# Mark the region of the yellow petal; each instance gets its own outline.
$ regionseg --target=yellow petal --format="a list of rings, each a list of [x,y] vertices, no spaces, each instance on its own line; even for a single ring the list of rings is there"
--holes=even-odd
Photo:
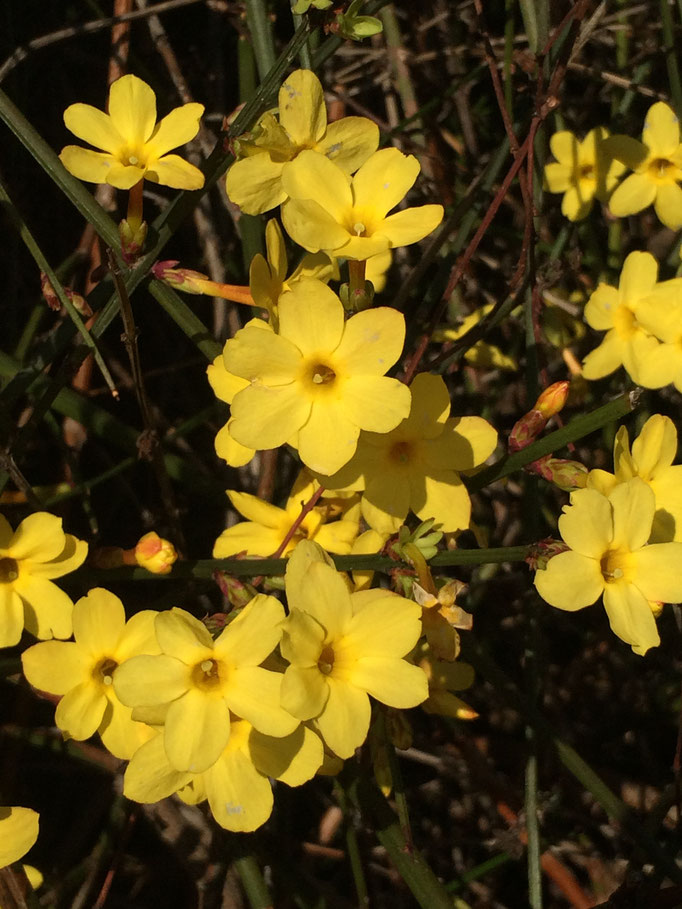
[[[406,422],[403,426],[407,431],[412,432],[420,438],[431,439],[440,436],[443,430],[443,426],[450,415],[450,398],[448,390],[442,377],[428,373],[418,373],[410,384],[411,398],[411,410]]]
[[[272,270],[273,276],[281,282],[285,280],[288,266],[286,249],[282,232],[276,219],[269,219],[266,225],[265,234],[267,257],[268,264]]]
[[[26,629],[41,640],[54,637],[63,639],[70,638],[72,631],[72,620],[73,604],[68,595],[50,581],[34,575],[19,577],[13,586],[24,602],[24,621]]]
[[[551,151],[555,158],[563,165],[572,170],[576,168],[579,158],[579,143],[574,134],[569,131],[564,130],[553,134],[549,142]]]
[[[497,442],[497,433],[487,421],[480,417],[451,417],[446,422],[441,435],[426,444],[424,450],[424,457],[429,467],[461,471],[472,469],[482,464],[494,452]]]
[[[231,420],[217,433],[214,444],[217,455],[228,463],[231,467],[240,467],[245,465],[251,461],[255,454],[255,450],[242,445],[231,436],[230,427]]]
[[[471,503],[467,489],[455,471],[451,470],[429,471],[418,486],[416,477],[411,477],[411,508],[422,521],[432,517],[442,532],[451,532],[468,529],[470,523],[471,513]]]
[[[11,558],[17,560],[29,560],[35,562],[47,562],[57,558],[63,551],[66,543],[61,519],[46,512],[36,512],[25,518],[18,526],[8,546],[7,555]]]
[[[360,428],[354,418],[355,414],[349,416],[346,405],[353,400],[347,386],[353,382],[349,380],[343,387],[343,399],[339,400],[320,398],[312,404],[308,418],[298,432],[297,442],[300,458],[305,465],[317,473],[327,476],[337,471],[351,459],[356,449]]]
[[[265,527],[261,523],[245,522],[239,522],[229,527],[217,538],[213,548],[212,555],[215,559],[229,558],[246,551],[248,555],[267,558],[277,551],[287,531]]]
[[[157,159],[173,149],[190,142],[199,132],[200,119],[204,111],[204,105],[197,103],[189,103],[174,109],[157,124],[145,147],[147,154]],[[97,146],[103,148],[106,146]]]
[[[654,206],[657,216],[663,224],[673,230],[677,230],[682,224],[682,188],[676,183],[665,184],[659,185],[656,196]]]
[[[124,776],[124,795],[131,800],[143,803],[151,803],[156,802],[172,794],[189,782],[191,776],[188,772],[175,770],[168,761],[163,744],[163,735],[160,734],[139,748],[133,756]]]
[[[325,156],[311,150],[304,150],[295,159],[284,166],[282,178],[283,188],[292,199],[301,200],[313,200],[336,222],[342,224],[353,203],[353,199],[347,174]]]
[[[371,432],[384,433],[393,429],[409,415],[411,400],[409,388],[398,380],[383,376],[367,375],[350,377],[344,385],[341,402],[344,413],[348,419],[356,423],[360,428]],[[338,469],[345,461],[333,469]]]
[[[282,186],[282,175],[284,162],[271,160],[267,153],[259,153],[235,162],[228,171],[226,179],[226,189],[229,199],[245,213],[253,215],[264,213],[281,204],[288,198]]]
[[[335,254],[347,245],[351,238],[350,232],[316,201],[312,199],[289,199],[282,207],[281,213],[283,226],[291,238],[310,252],[325,250]],[[383,240],[384,246],[389,241]]]
[[[311,70],[299,69],[290,74],[280,88],[278,97],[280,122],[294,143],[300,147],[310,147],[324,135],[327,119],[322,86],[318,78]]]
[[[74,637],[79,646],[96,658],[112,654],[124,629],[126,620],[124,607],[119,598],[103,588],[90,589],[87,596],[80,599],[74,606],[73,617]]]
[[[645,174],[635,173],[626,178],[615,190],[609,201],[609,207],[613,215],[617,217],[624,217],[641,211],[653,203],[656,196],[657,187],[655,182]]]
[[[613,532],[611,549],[623,549],[633,552],[645,545],[650,533],[655,510],[655,498],[652,489],[641,479],[635,478],[624,483],[618,484],[609,496],[613,511]]]
[[[620,277],[619,286],[622,302],[629,306],[633,306],[638,299],[651,291],[656,284],[658,272],[658,262],[649,252],[636,252],[629,253],[624,263]]]
[[[205,625],[189,613],[179,608],[173,608],[172,610],[159,613],[155,621],[155,628],[158,642],[163,652],[190,665],[210,656],[213,648],[213,641],[209,632]]]
[[[596,189],[596,182],[589,182],[582,179],[577,185],[569,187],[563,196],[561,209],[563,214],[568,220],[573,221],[581,220],[587,216],[592,208],[594,196]]]
[[[410,505],[410,485],[408,479],[401,473],[389,470],[381,470],[374,475],[368,476],[365,492],[362,499],[362,514],[369,526],[379,533],[384,534],[394,533],[407,517]]]
[[[563,539],[570,548],[590,558],[599,560],[609,548],[613,534],[612,508],[609,500],[594,489],[584,489],[571,493],[571,504],[566,506],[558,522],[559,530]]]
[[[230,433],[240,444],[255,448],[276,448],[292,439],[309,418],[312,407],[311,401],[301,394],[298,382],[287,385],[272,387],[255,385],[239,393],[235,398],[232,405],[232,419],[230,425]]]
[[[671,156],[677,151],[680,141],[679,120],[670,106],[663,102],[656,102],[649,109],[646,115],[642,135],[642,142],[648,146],[651,154],[657,157],[667,158]]]
[[[176,154],[169,154],[149,164],[145,174],[145,179],[176,189],[191,190],[196,190],[204,187],[204,175],[199,169]]]
[[[265,386],[276,386],[285,385],[297,378],[301,368],[301,352],[291,341],[273,332],[265,332],[251,325],[247,325],[226,342],[223,354],[224,361],[227,371],[250,381],[257,380]],[[235,418],[235,403],[241,395],[249,393],[254,389],[247,387],[235,395],[232,402],[232,414]],[[259,445],[260,448],[272,446]]]
[[[80,683],[66,693],[57,706],[55,714],[55,723],[64,733],[66,737],[81,741],[86,740],[95,733],[103,717],[107,704],[107,699],[94,682],[90,679]]]
[[[0,647],[8,647],[13,646],[19,642],[24,626],[24,606],[19,594],[9,585],[3,583],[0,587]]]
[[[329,695],[329,686],[326,678],[320,671],[317,666],[297,666],[291,665],[285,670],[281,691],[282,706],[293,715],[302,720],[307,720],[317,717],[324,708]]]
[[[141,166],[124,165],[118,161],[114,161],[107,175],[106,182],[110,185],[114,186],[119,189],[130,189],[145,177],[146,169]]]
[[[250,832],[261,826],[271,814],[273,805],[272,789],[267,778],[256,770],[247,753],[241,750],[226,753],[205,776],[206,793],[213,816],[219,825],[228,830],[236,832]]]
[[[88,544],[69,534],[65,534],[65,545],[63,550],[56,558],[46,562],[32,563],[31,568],[31,574],[50,579],[58,578],[78,568],[84,562],[88,552]]]
[[[116,668],[113,679],[114,689],[121,702],[132,707],[149,707],[165,704],[183,695],[190,683],[188,667],[178,659],[164,654],[158,655],[138,655],[130,658]]]
[[[231,666],[258,666],[268,657],[280,641],[285,614],[281,604],[275,597],[260,594],[255,596],[233,621],[224,630],[215,642],[214,649],[217,659],[222,659]],[[272,680],[268,679],[262,684],[269,685]]]
[[[621,582],[608,584],[604,592],[604,604],[612,631],[625,642],[631,645],[634,652],[640,655],[660,643],[656,622],[648,602],[640,591],[631,584]]]
[[[363,604],[363,608],[355,610],[358,599],[357,594],[351,594],[351,602],[354,608],[354,614],[349,624],[338,649],[339,657],[345,652],[357,658],[381,657],[398,660],[403,657],[414,647],[421,634],[421,607],[413,601],[383,591],[381,595]],[[359,687],[365,687],[364,683]]]
[[[575,611],[590,605],[596,601],[604,589],[604,582],[598,561],[571,550],[559,554],[550,559],[546,569],[537,571],[534,580],[535,587],[542,598],[551,605],[562,610]]]
[[[353,685],[365,690],[378,701],[394,708],[404,709],[416,706],[428,698],[428,684],[426,675],[421,668],[410,664],[404,660],[385,657],[362,657],[354,664],[350,678]]]
[[[336,349],[344,333],[344,311],[342,303],[335,293],[320,281],[312,279],[300,279],[292,289],[281,296],[279,302],[279,334],[288,340],[305,356],[323,355]]]
[[[601,331],[610,330],[614,325],[614,316],[617,308],[620,304],[618,289],[601,282],[591,295],[585,307],[584,314],[585,319],[592,328]]]
[[[367,694],[351,685],[337,680],[330,676],[327,680],[329,687],[329,697],[324,709],[317,719],[317,726],[325,742],[332,751],[340,757],[345,759],[351,757],[355,749],[363,743],[368,731],[371,711],[369,699]]]
[[[68,106],[64,113],[64,122],[68,130],[81,139],[98,149],[104,150],[114,156],[118,156],[124,150],[126,142],[114,125],[109,115],[90,105],[78,103]]]
[[[610,374],[623,364],[624,344],[615,330],[610,330],[600,345],[587,355],[583,363],[582,375],[589,380],[595,380]]]
[[[346,117],[328,125],[326,133],[315,146],[315,150],[327,157],[349,174],[353,173],[376,151],[379,141],[379,131],[377,125],[369,119],[362,117]]]
[[[674,424],[669,417],[658,414],[654,414],[646,421],[632,447],[632,455],[637,465],[638,475],[645,479],[653,478],[658,471],[671,465],[676,455],[677,449],[677,432]]]
[[[333,640],[344,634],[352,617],[352,609],[350,595],[342,577],[335,569],[322,562],[310,562],[299,588],[294,588],[291,582],[287,582],[287,596],[290,608],[301,611],[314,618],[326,632],[326,641]]]
[[[682,601],[682,576],[679,571],[680,559],[682,555],[682,543],[676,542],[646,545],[632,557],[636,568],[636,576],[634,582],[647,600],[678,603]]]
[[[230,714],[226,702],[221,698],[211,697],[204,692],[197,689],[191,689],[169,706],[164,729],[164,744],[169,763],[176,769],[197,773],[205,771],[217,761],[227,744],[230,733]]]
[[[405,335],[405,323],[403,315],[390,307],[376,307],[353,315],[345,324],[342,338],[335,352],[335,360],[342,364],[344,372],[348,375],[354,374],[383,376],[397,361],[402,353]]]
[[[5,867],[22,858],[37,840],[39,829],[39,818],[38,813],[29,808],[17,807],[10,808],[0,808],[0,868]]]
[[[604,142],[603,149],[605,153],[611,156],[632,170],[636,170],[647,159],[649,152],[647,146],[636,140],[630,137],[622,135],[615,135],[610,137]]]
[[[424,205],[403,210],[387,217],[379,226],[375,232],[373,239],[381,237],[388,239],[391,248],[409,245],[422,239],[434,231],[443,219],[444,210],[442,205]]]
[[[279,529],[287,517],[286,512],[282,509],[253,495],[232,490],[227,490],[227,494],[230,501],[240,514],[249,520],[254,521],[268,528]]]
[[[278,738],[263,735],[254,729],[249,735],[248,748],[251,759],[257,770],[266,776],[280,780],[290,786],[298,786],[312,778],[322,763],[324,755],[321,739],[310,730],[300,725],[295,731],[286,737]]]
[[[381,220],[402,200],[413,185],[420,171],[420,165],[415,156],[402,154],[395,146],[376,151],[360,168],[352,179],[353,205],[358,209],[366,213],[370,220]]]
[[[290,734],[299,723],[281,704],[281,688],[283,676],[280,672],[271,672],[256,666],[241,666],[231,671],[229,686],[225,694],[225,700],[233,715],[243,717],[257,730],[267,735],[278,737]]]
[[[129,145],[138,147],[143,145],[152,134],[156,121],[156,96],[149,85],[134,75],[125,75],[112,83],[109,96],[109,115],[115,128]]]
[[[563,193],[567,191],[571,185],[573,173],[572,168],[560,163],[553,162],[546,165],[544,169],[544,176],[546,187],[550,193]]]
[[[249,385],[249,380],[228,372],[224,364],[223,355],[219,354],[207,368],[207,377],[215,395],[221,400],[229,404],[236,393]]]
[[[29,683],[40,691],[44,691],[61,696],[82,681],[89,670],[89,664],[84,653],[75,643],[67,642],[47,641],[28,648],[22,655],[22,663],[24,674]]]

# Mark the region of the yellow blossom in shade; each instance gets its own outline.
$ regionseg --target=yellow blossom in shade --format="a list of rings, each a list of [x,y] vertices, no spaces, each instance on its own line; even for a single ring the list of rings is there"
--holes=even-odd
[[[256,254],[251,262],[249,273],[250,290],[256,305],[268,310],[271,326],[277,331],[278,325],[278,315],[277,304],[282,293],[290,289],[301,278],[314,278],[327,283],[333,276],[338,277],[338,266],[324,253],[307,254],[287,279],[288,264],[282,232],[276,220],[272,219],[267,222],[265,233],[267,259],[260,254]]]
[[[682,465],[673,465],[678,445],[677,433],[674,423],[666,416],[655,414],[646,421],[630,450],[628,431],[624,426],[617,431],[614,446],[614,474],[598,469],[589,471],[586,485],[608,495],[619,484],[638,477],[648,484],[654,493],[656,508],[650,542],[682,541]]]
[[[558,131],[550,139],[550,149],[557,160],[546,165],[544,171],[545,185],[551,193],[563,193],[562,212],[570,221],[576,221],[588,216],[595,198],[604,203],[625,170],[625,165],[611,156],[605,143],[609,131],[603,127],[597,127],[590,131],[582,142],[570,131]]]
[[[392,263],[392,253],[390,248],[373,256],[366,260],[366,269],[365,278],[372,283],[375,293],[381,293],[385,288],[387,275]]]
[[[207,368],[207,377],[216,397],[226,403],[231,404],[235,394],[250,385],[249,381],[228,372],[224,364],[223,355],[219,354]],[[237,442],[232,436],[230,431],[231,417],[225,425],[221,428],[216,436],[214,444],[216,453],[232,467],[240,467],[250,462],[256,453],[256,449],[246,447]],[[257,323],[263,320],[252,320]]]
[[[422,624],[427,643],[435,659],[454,661],[460,652],[460,639],[456,629],[470,630],[473,623],[472,616],[456,604],[457,596],[466,589],[466,584],[454,579],[444,584],[435,594],[428,591],[415,581],[413,585],[413,595],[415,600],[422,608]]]
[[[415,243],[430,234],[442,221],[443,206],[433,204],[410,208],[389,215],[414,184],[420,170],[419,161],[413,156],[404,155],[397,148],[386,148],[374,153],[351,179],[333,162],[314,151],[303,151],[286,171],[283,180],[284,187],[290,198],[282,207],[282,221],[285,229],[294,241],[312,253],[322,250],[332,256],[350,259],[366,259],[390,249]]]
[[[119,189],[129,189],[143,179],[178,189],[196,190],[204,186],[204,177],[200,170],[177,155],[167,152],[188,142],[196,136],[204,106],[197,103],[189,103],[175,109],[157,123],[156,96],[149,85],[134,75],[125,75],[113,82],[110,90],[107,114],[88,104],[78,103],[69,106],[64,113],[64,122],[68,129],[80,139],[103,151],[99,152],[77,146],[65,146],[59,157],[67,170],[79,179],[96,183],[107,183]]]
[[[279,91],[279,121],[272,112],[265,113],[250,136],[242,137],[235,143],[239,159],[228,171],[226,185],[228,197],[247,214],[260,214],[278,206],[286,200],[287,192],[283,186],[283,176],[302,151],[311,149],[334,162],[346,174],[352,174],[378,148],[379,134],[377,125],[365,117],[347,117],[328,125],[322,87],[318,79],[311,70],[297,70],[286,79]]]
[[[88,544],[62,531],[62,519],[45,512],[37,512],[24,519],[14,532],[5,518],[0,514],[0,648],[17,644],[24,628],[40,639],[67,638],[72,634],[72,616],[73,604],[70,598],[51,581],[79,568],[87,556]]]
[[[214,764],[227,745],[230,734],[230,711],[238,718],[247,719],[259,732],[277,737],[291,734],[298,722],[280,706],[281,674],[264,669],[259,665],[272,653],[281,638],[284,613],[282,605],[272,596],[257,595],[214,641],[205,625],[183,610],[176,608],[158,615],[155,623],[157,639],[162,651],[159,656],[135,656],[119,668],[114,677],[115,690],[121,701],[134,708],[150,708],[168,705],[164,728],[164,746],[170,764],[177,770],[201,772]]]
[[[249,494],[228,489],[227,494],[232,504],[249,521],[237,523],[227,528],[217,539],[213,549],[213,558],[226,558],[245,551],[248,555],[266,557],[273,555],[278,550],[294,523],[298,520],[302,507],[320,487],[305,470],[299,474],[284,508],[280,508]],[[306,515],[282,553],[283,557],[288,556],[302,539],[315,539],[323,549],[329,552],[348,554],[359,529],[359,514],[357,520],[339,520],[326,523],[326,507],[315,507]]]
[[[600,345],[586,356],[583,366],[583,375],[586,379],[595,380],[610,374],[622,365],[634,382],[640,383],[640,368],[645,359],[660,346],[657,341],[639,322],[636,314],[639,302],[653,291],[657,281],[658,264],[649,252],[634,252],[629,254],[624,263],[618,288],[600,283],[587,302],[583,316],[591,327],[606,334]]]
[[[497,434],[487,421],[479,417],[450,417],[450,401],[448,391],[442,377],[420,372],[411,384],[412,404],[409,416],[390,432],[382,434],[368,432],[361,434],[356,455],[352,461],[326,481],[331,488],[363,488],[362,514],[371,527],[382,533],[394,533],[405,520],[410,509],[422,520],[433,518],[441,530],[447,532],[466,529],[470,522],[471,501],[458,472],[481,465],[496,447]]]
[[[195,805],[207,798],[213,816],[223,828],[236,832],[254,831],[267,820],[273,808],[273,796],[269,777],[291,786],[298,786],[311,779],[322,763],[323,751],[321,739],[308,729],[300,725],[289,735],[276,738],[259,733],[247,721],[232,717],[228,744],[215,763],[201,774],[175,770],[169,762],[164,749],[162,735],[157,736],[135,754],[124,775],[124,795],[136,802],[151,803],[177,792],[183,800]]]
[[[607,497],[593,488],[580,489],[571,494],[571,504],[565,507],[558,523],[560,533],[569,550],[552,557],[544,570],[536,571],[535,585],[542,598],[557,608],[574,611],[592,604],[602,595],[611,628],[616,635],[631,646],[634,652],[641,655],[660,643],[655,618],[662,603],[679,602],[682,598],[682,573],[678,570],[682,556],[682,543],[674,542],[648,544],[656,509],[654,491],[641,479],[635,478],[617,485]]]
[[[333,473],[354,456],[360,429],[389,432],[409,413],[410,393],[406,385],[384,375],[402,354],[405,326],[403,315],[385,306],[360,312],[345,322],[343,305],[335,293],[320,281],[306,278],[280,297],[278,334],[247,326],[225,343],[224,362],[228,371],[252,383],[233,397],[229,434],[243,445],[270,449],[288,443],[297,446],[302,463],[324,476]]]
[[[3,868],[22,858],[36,842],[39,830],[39,816],[37,812],[31,809],[22,807],[0,807],[0,868]]]
[[[160,574],[168,574],[178,557],[176,550],[170,542],[160,537],[157,533],[152,531],[140,538],[134,549],[136,562],[151,573]]]
[[[424,701],[429,691],[424,671],[402,659],[416,643],[421,632],[420,607],[415,603],[381,589],[350,593],[342,576],[326,561],[323,551],[314,542],[302,541],[291,556],[284,579],[290,613],[286,621],[280,652],[291,663],[285,672],[282,687],[282,705],[301,720],[311,720],[329,748],[341,758],[347,758],[365,741],[370,721],[370,695],[386,705],[398,708],[414,707]]]
[[[659,283],[652,292],[640,300],[635,310],[637,319],[641,326],[662,342],[647,352],[641,361],[639,371],[639,383],[647,388],[660,388],[672,383],[678,391],[682,391],[682,279],[678,278]]]
[[[496,346],[484,341],[479,341],[464,352],[464,359],[474,367],[485,368],[497,368],[509,371],[515,371],[518,367],[516,360],[512,357],[504,353]],[[455,341],[461,338],[493,310],[495,304],[489,304],[477,309],[465,317],[457,328],[443,327],[436,330],[433,335],[434,342]]]
[[[55,722],[67,739],[84,740],[98,732],[106,748],[118,758],[129,759],[140,745],[147,741],[152,733],[143,723],[133,721],[130,708],[120,702],[113,687],[113,679],[119,665],[136,654],[158,654],[160,650],[155,637],[154,622],[157,612],[146,610],[136,614],[126,622],[124,607],[118,597],[103,588],[95,588],[76,603],[73,610],[74,642],[49,641],[29,647],[22,656],[24,674],[31,685],[41,691],[62,696],[56,709]]]
[[[678,118],[670,107],[663,102],[656,102],[649,110],[645,119],[641,142],[619,134],[608,139],[606,144],[608,153],[635,172],[624,180],[613,193],[609,201],[610,210],[617,218],[637,213],[653,204],[657,215],[663,224],[674,230],[682,226],[682,188],[678,185],[682,179],[682,148]]]
[[[429,697],[420,707],[427,713],[451,717],[455,719],[466,720],[476,719],[478,713],[452,692],[468,689],[474,682],[474,670],[469,664],[459,661],[446,661],[438,659],[426,642],[421,642],[414,655],[415,662],[427,675],[429,687]]]

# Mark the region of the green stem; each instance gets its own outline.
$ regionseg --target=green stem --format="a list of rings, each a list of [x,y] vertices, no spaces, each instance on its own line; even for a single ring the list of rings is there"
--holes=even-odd
[[[299,57],[301,68],[312,70],[313,68],[310,41],[306,40],[300,50]],[[292,12],[292,16],[294,28],[298,29],[302,23],[303,19],[301,15]],[[292,8],[295,4],[296,0],[292,0]]]
[[[259,866],[253,855],[249,854],[238,858],[234,861],[234,865],[239,875],[251,909],[270,909],[273,903]]]
[[[678,117],[682,116],[682,85],[677,60],[679,42],[674,33],[674,29],[671,9],[668,0],[660,0],[660,9],[662,33],[671,93],[675,111]]]
[[[246,14],[247,24],[252,38],[255,57],[260,79],[263,80],[274,66],[276,61],[276,56],[272,32],[272,26],[264,0],[246,0]]]
[[[347,852],[358,900],[358,907],[369,907],[370,903],[365,874],[356,831],[350,811],[349,801],[343,788],[336,779],[334,785],[334,792],[344,816],[345,835]]]

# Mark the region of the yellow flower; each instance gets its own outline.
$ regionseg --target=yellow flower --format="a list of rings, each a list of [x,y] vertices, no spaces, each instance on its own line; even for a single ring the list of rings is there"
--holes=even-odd
[[[178,557],[177,553],[172,543],[162,538],[155,532],[150,532],[142,536],[134,548],[136,563],[151,573],[160,574],[168,574]]]
[[[126,771],[124,779],[124,796],[142,803],[155,802],[176,792],[185,801],[195,805],[207,798],[214,818],[225,829],[237,832],[254,831],[269,818],[274,803],[269,777],[291,786],[298,786],[311,779],[323,761],[322,741],[313,732],[300,725],[288,735],[278,738],[261,734],[246,721],[232,717],[227,745],[215,763],[201,774],[175,770],[169,762],[164,748],[162,735],[157,736],[136,752]]]
[[[597,127],[590,131],[581,143],[572,132],[566,131],[557,132],[550,138],[550,148],[557,161],[546,165],[544,171],[546,187],[551,193],[563,193],[562,212],[569,220],[576,221],[586,217],[592,208],[594,197],[605,203],[625,169],[625,165],[608,154],[605,142],[609,131],[603,127]]]
[[[272,219],[267,222],[265,233],[267,260],[260,254],[256,254],[251,262],[249,273],[249,284],[254,303],[268,311],[272,327],[277,331],[278,325],[278,301],[282,293],[291,289],[296,282],[303,278],[315,278],[326,283],[334,276],[338,276],[338,266],[324,253],[307,254],[287,279],[288,264],[282,232],[276,220]]]
[[[657,215],[663,224],[674,230],[682,226],[682,188],[678,185],[682,179],[682,148],[678,118],[670,107],[662,102],[656,102],[649,110],[645,119],[641,142],[626,136],[613,136],[607,142],[608,152],[633,171],[614,192],[609,201],[610,210],[618,218],[639,212],[653,203]]]
[[[518,367],[516,360],[512,357],[504,353],[496,346],[484,341],[479,341],[464,353],[464,359],[474,367],[485,368],[497,368],[514,372]],[[475,310],[464,318],[458,328],[443,327],[433,332],[433,342],[455,341],[462,337],[492,311],[494,304],[488,304]]]
[[[37,812],[31,809],[22,807],[1,807],[0,812],[0,868],[6,867],[24,856],[37,840],[39,829],[39,816]]]
[[[422,521],[433,517],[440,530],[447,532],[466,529],[469,525],[471,509],[470,497],[458,473],[481,465],[496,447],[497,434],[487,421],[479,417],[450,417],[450,401],[448,391],[442,377],[420,372],[411,385],[412,401],[410,413],[395,429],[383,434],[368,432],[361,434],[354,459],[326,482],[329,487],[363,489],[362,514],[369,525],[380,533],[394,533],[412,510]]]
[[[51,581],[77,569],[84,562],[88,549],[87,543],[63,532],[61,519],[44,512],[37,512],[25,518],[14,532],[4,517],[0,514],[0,647],[12,646],[18,642],[24,627],[39,639],[68,638],[72,632],[72,616],[73,604],[70,598]]]
[[[641,299],[635,309],[637,319],[641,326],[662,342],[648,351],[641,360],[639,372],[639,383],[647,388],[660,388],[672,383],[678,391],[682,391],[682,279],[677,278],[659,283],[651,293]]]
[[[150,86],[134,75],[125,75],[111,84],[107,114],[88,104],[79,103],[69,106],[64,113],[64,121],[70,132],[103,152],[98,152],[76,146],[67,146],[61,152],[60,159],[67,170],[79,179],[97,183],[107,183],[120,189],[129,189],[143,179],[178,189],[196,190],[204,186],[204,177],[200,170],[176,154],[167,154],[170,150],[188,142],[197,134],[204,107],[197,103],[190,103],[174,109],[157,124],[156,119],[156,97]]]
[[[616,635],[631,646],[634,652],[641,655],[660,643],[654,615],[660,611],[660,604],[682,601],[682,575],[679,570],[682,553],[682,543],[674,542],[648,544],[656,508],[654,492],[642,479],[636,478],[617,485],[607,497],[592,487],[571,492],[571,504],[565,507],[558,523],[561,536],[570,549],[551,558],[546,569],[536,572],[535,585],[541,596],[551,605],[569,611],[579,610],[593,603],[602,595],[611,628]]]
[[[674,423],[666,416],[655,414],[646,421],[639,435],[634,441],[630,452],[628,430],[623,426],[617,431],[614,446],[614,474],[598,469],[589,471],[586,485],[608,495],[619,484],[638,477],[648,484],[654,493],[656,508],[650,542],[682,541],[682,465],[673,465],[677,450],[677,433]]]
[[[290,198],[282,207],[282,219],[285,229],[295,242],[312,252],[323,250],[332,256],[354,259],[367,259],[390,248],[405,246],[421,240],[434,230],[443,219],[442,205],[426,205],[388,214],[404,197],[414,183],[420,171],[419,161],[413,156],[406,156],[395,148],[386,148],[374,153],[350,180],[345,172],[333,162],[314,151],[302,151],[283,174],[283,185]]]
[[[297,70],[286,79],[279,91],[279,122],[272,112],[264,114],[251,136],[243,137],[235,143],[239,159],[228,171],[226,185],[228,197],[247,214],[260,214],[278,206],[288,198],[281,180],[289,165],[303,150],[312,149],[334,161],[347,175],[352,173],[377,149],[379,137],[378,127],[365,117],[347,117],[328,125],[322,87],[317,77],[309,70]]]
[[[301,471],[284,508],[280,508],[249,494],[228,490],[227,494],[233,506],[249,520],[245,522],[239,522],[227,528],[217,539],[213,549],[213,558],[227,558],[243,551],[252,556],[269,557],[277,551],[301,512],[301,508],[320,486],[305,471]],[[348,555],[359,528],[358,520],[342,520],[325,523],[328,509],[324,507],[315,507],[305,517],[281,555],[288,556],[302,539],[315,539],[325,551]]]
[[[474,672],[472,666],[462,661],[446,661],[438,659],[427,643],[423,641],[417,649],[414,659],[427,675],[429,687],[429,697],[420,707],[427,713],[451,717],[455,719],[466,720],[476,719],[478,713],[452,692],[468,689],[474,682]]]
[[[106,748],[118,758],[127,759],[152,735],[148,726],[132,720],[131,709],[120,702],[113,687],[113,679],[118,666],[134,655],[160,653],[154,631],[155,611],[147,610],[137,613],[126,623],[124,607],[118,597],[103,588],[95,588],[76,603],[73,610],[74,642],[47,641],[28,648],[22,656],[24,674],[31,685],[41,691],[62,696],[56,709],[55,722],[67,739],[84,740],[98,732]]]
[[[231,408],[230,436],[246,447],[273,448],[290,442],[297,448],[303,463],[320,474],[331,474],[353,457],[361,428],[384,433],[394,428],[409,412],[410,394],[406,385],[384,375],[401,354],[404,338],[404,317],[394,309],[380,307],[360,312],[345,322],[343,305],[337,296],[319,280],[303,279],[279,299],[279,334],[248,325],[225,344],[224,361],[227,371],[252,383],[233,397]]]
[[[159,656],[134,656],[119,667],[114,678],[115,691],[122,702],[134,708],[160,708],[167,705],[163,736],[165,750],[171,766],[180,771],[202,772],[214,764],[227,746],[230,733],[230,713],[247,720],[260,732],[277,737],[288,735],[297,727],[297,721],[280,707],[281,674],[261,668],[260,664],[269,656],[280,640],[284,613],[282,605],[274,597],[258,595],[228,625],[215,642],[204,624],[183,610],[177,608],[158,614],[155,624],[157,639],[162,651]]]
[[[286,593],[290,611],[281,645],[282,656],[289,661],[282,686],[282,705],[301,720],[312,720],[329,748],[341,758],[347,758],[365,741],[370,721],[370,695],[388,706],[403,708],[415,707],[427,698],[428,688],[425,672],[403,659],[416,643],[421,632],[420,607],[415,603],[381,589],[350,593],[342,576],[326,561],[324,552],[314,542],[302,541],[290,557],[285,578]]]
[[[641,383],[640,368],[646,357],[659,347],[658,342],[638,321],[637,308],[640,301],[652,292],[657,282],[658,264],[649,252],[632,252],[625,260],[621,274],[618,288],[600,283],[587,302],[584,315],[589,325],[596,330],[607,332],[600,345],[585,357],[582,373],[586,379],[593,380],[604,377],[623,365],[634,382]]]

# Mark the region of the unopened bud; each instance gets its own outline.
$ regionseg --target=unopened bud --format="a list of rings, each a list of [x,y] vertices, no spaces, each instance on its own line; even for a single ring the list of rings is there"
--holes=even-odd
[[[549,419],[561,411],[567,400],[570,386],[570,382],[562,381],[553,384],[541,393],[531,410],[518,420],[512,429],[508,442],[509,451],[514,452],[522,449],[535,440],[544,429]]]
[[[46,274],[41,271],[41,291],[50,309],[57,311],[61,310],[62,304]],[[79,314],[88,319],[93,314],[91,308],[85,299],[79,294],[66,286],[63,289],[67,297]]]
[[[119,224],[119,235],[121,243],[121,250],[122,256],[126,264],[130,265],[135,263],[139,257],[143,249],[147,234],[147,224],[143,220],[140,224],[131,223],[123,218]]]
[[[565,491],[569,491],[586,486],[587,480],[588,468],[581,463],[573,460],[555,458],[549,455],[530,463],[524,468],[529,472],[535,473]]]
[[[569,547],[562,541],[551,538],[547,538],[536,543],[529,547],[525,560],[531,570],[545,570],[550,559],[556,555],[568,551]]]
[[[248,286],[232,285],[212,281],[208,276],[188,268],[174,268],[178,264],[178,260],[166,260],[155,263],[151,270],[154,277],[177,290],[194,295],[208,295],[254,306],[254,302]]]
[[[240,608],[245,606],[257,595],[257,591],[253,586],[226,572],[217,570],[213,574],[213,578],[218,585],[223,595],[233,607]]]
[[[134,549],[135,557],[137,564],[154,574],[165,574],[169,573],[178,556],[173,544],[162,538],[155,532],[151,532],[144,535],[138,542]]]
[[[552,384],[541,393],[536,402],[533,409],[539,411],[547,420],[561,411],[565,405],[569,394],[570,382],[566,380]]]

